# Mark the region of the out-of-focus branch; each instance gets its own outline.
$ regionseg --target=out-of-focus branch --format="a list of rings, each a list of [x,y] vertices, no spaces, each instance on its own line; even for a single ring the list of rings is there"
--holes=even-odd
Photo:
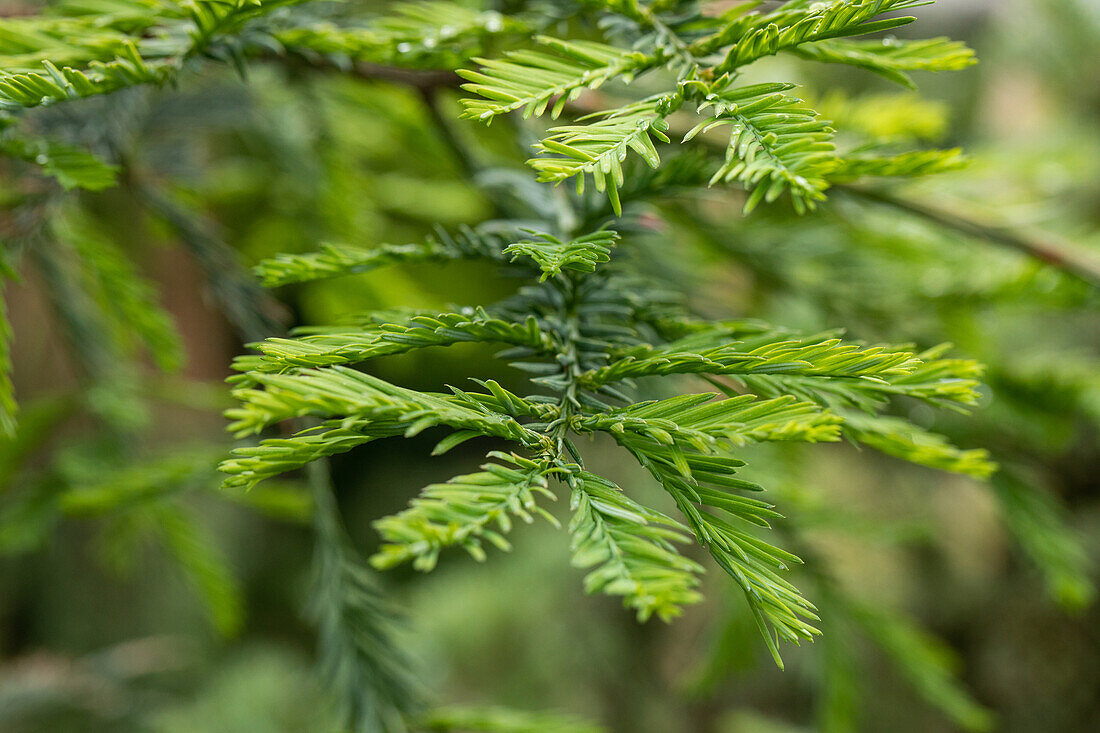
[[[478,170],[477,164],[453,131],[441,109],[438,94],[439,87],[419,87],[418,90],[423,101],[426,112],[441,140],[453,154],[464,175],[473,176]]]
[[[214,224],[199,217],[177,202],[166,192],[153,184],[130,175],[124,179],[139,202],[172,228],[206,274],[212,294],[222,306],[227,317],[241,338],[247,341],[255,341],[282,333],[282,308],[276,300],[262,289],[242,264],[238,253],[218,236]]]
[[[363,61],[354,61],[349,65],[341,65],[334,62],[327,57],[315,54],[290,54],[285,56],[281,55],[266,55],[259,57],[270,60],[279,60],[291,68],[310,69],[320,71],[339,72],[362,79],[393,83],[428,93],[441,88],[458,88],[463,81],[454,71],[442,69],[415,69],[390,66]]]
[[[1075,252],[1069,244],[1056,241],[1048,234],[1030,236],[1007,228],[888,193],[882,190],[859,186],[840,184],[834,188],[858,199],[875,203],[914,215],[958,232],[1010,248],[1051,265],[1094,287],[1100,287],[1100,262],[1082,253]]]
[[[353,73],[360,78],[391,82],[400,84],[422,90],[434,90],[442,88],[458,88],[463,81],[453,70],[417,70],[386,66],[364,62],[356,62],[352,68]]]

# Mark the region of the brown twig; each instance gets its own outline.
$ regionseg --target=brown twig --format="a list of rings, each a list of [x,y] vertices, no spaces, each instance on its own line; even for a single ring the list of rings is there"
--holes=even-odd
[[[879,189],[843,184],[833,187],[855,198],[890,207],[930,221],[958,232],[1010,248],[1046,263],[1094,287],[1100,287],[1100,263],[1084,254],[1073,251],[1070,245],[1053,241],[1051,235],[1031,236],[999,226],[963,216],[947,210],[893,195]]]
[[[445,88],[458,88],[463,81],[454,71],[439,69],[410,69],[384,65],[363,61],[353,61],[350,66],[336,64],[327,56],[315,54],[294,54],[284,55],[265,55],[260,58],[290,62],[289,66],[320,71],[338,72],[351,75],[361,79],[393,83],[417,90],[423,93]]]

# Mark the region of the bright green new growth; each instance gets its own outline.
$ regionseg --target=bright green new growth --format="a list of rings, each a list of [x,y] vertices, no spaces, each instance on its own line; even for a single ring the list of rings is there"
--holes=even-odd
[[[610,231],[599,231],[587,236],[564,242],[551,235],[528,230],[536,239],[513,243],[504,249],[504,254],[512,254],[512,262],[522,256],[528,257],[536,263],[542,271],[540,281],[545,281],[548,277],[560,275],[563,268],[581,272],[593,272],[598,264],[610,261],[611,248],[618,238],[617,233]]]
[[[586,590],[616,596],[641,619],[671,619],[698,601],[705,555],[740,588],[770,651],[781,666],[779,641],[811,640],[819,634],[819,611],[785,576],[800,561],[768,532],[782,518],[737,452],[753,443],[852,441],[919,465],[985,478],[996,469],[985,450],[962,448],[898,415],[898,401],[963,411],[975,405],[982,368],[973,361],[945,357],[946,346],[924,351],[843,340],[836,333],[801,334],[755,322],[706,320],[639,271],[630,256],[639,221],[629,206],[678,186],[730,186],[743,194],[744,212],[787,199],[799,214],[826,200],[830,187],[880,177],[914,177],[954,170],[966,162],[958,151],[868,145],[846,150],[833,125],[796,96],[791,82],[742,83],[741,69],[779,52],[808,61],[852,65],[912,87],[908,72],[956,70],[974,63],[972,51],[952,40],[858,39],[912,22],[889,14],[926,4],[919,0],[790,0],[767,12],[751,1],[708,15],[695,3],[628,0],[582,3],[568,11],[582,20],[614,20],[620,33],[576,40],[552,37],[565,26],[530,13],[508,16],[444,2],[401,3],[380,20],[342,25],[281,0],[112,0],[112,12],[84,13],[79,5],[54,15],[6,21],[22,52],[1,57],[0,152],[38,168],[65,188],[96,190],[112,185],[119,168],[71,145],[24,134],[13,121],[15,113],[142,85],[170,86],[206,57],[243,67],[253,59],[372,73],[380,63],[403,71],[450,70],[465,80],[462,117],[481,124],[515,112],[538,138],[528,164],[539,181],[593,187],[609,199],[561,194],[569,214],[538,221],[506,209],[499,220],[453,234],[440,230],[426,241],[361,247],[327,243],[313,253],[280,255],[255,267],[264,286],[288,286],[411,263],[479,260],[518,276],[523,284],[501,303],[456,306],[444,312],[384,311],[255,343],[257,353],[237,358],[231,431],[249,437],[286,422],[289,435],[239,447],[220,467],[233,494],[376,440],[435,432],[439,454],[475,438],[492,441],[482,470],[429,485],[401,512],[374,522],[384,544],[370,562],[379,569],[406,563],[427,572],[453,547],[483,561],[489,544],[506,551],[513,524],[550,516],[547,500],[569,496],[568,542]],[[320,515],[316,616],[326,650],[325,663],[359,730],[399,730],[412,708],[386,632],[389,612],[346,537]],[[111,245],[73,230],[61,237],[80,263],[77,273],[123,351],[146,349],[163,369],[179,364],[179,344],[146,284]],[[368,374],[373,359],[459,343],[480,344],[530,379],[522,394],[458,373],[444,392],[414,391]],[[1060,593],[1080,597],[1071,542],[1053,549],[1046,542],[1058,517],[1007,480],[995,485],[1030,553],[1060,567]],[[185,516],[161,516],[168,546],[189,563],[219,627],[234,627],[239,604],[216,563],[202,554]],[[588,469],[578,437],[606,434],[664,490],[664,509],[643,505],[634,485],[620,486]],[[0,433],[15,429],[7,322],[0,311]],[[481,725],[486,730],[526,729],[503,712],[428,716],[426,726]],[[942,673],[924,686],[968,728],[984,724]],[[922,648],[917,635],[879,623],[885,647]],[[690,147],[692,156],[665,155],[665,144]],[[589,728],[555,720],[562,730]],[[913,663],[937,669],[938,658]],[[543,117],[565,122],[540,128]]]
[[[850,430],[840,406],[880,411],[892,396],[907,396],[938,405],[973,405],[978,368],[971,362],[825,338],[802,338],[759,325],[697,321],[682,310],[659,330],[690,332],[681,338],[654,340],[643,313],[605,306],[624,296],[627,282],[607,261],[615,234],[606,230],[567,241],[545,233],[504,246],[491,262],[510,254],[540,283],[499,305],[432,317],[415,315],[405,322],[384,320],[257,344],[262,356],[242,358],[238,407],[228,413],[238,434],[254,433],[282,420],[309,417],[325,422],[290,438],[265,440],[222,465],[231,486],[245,485],[372,440],[447,428],[436,453],[478,436],[508,440],[531,457],[500,453],[479,472],[427,487],[406,511],[375,523],[386,543],[373,562],[380,568],[411,560],[421,571],[434,567],[443,548],[460,545],[477,559],[485,559],[485,541],[505,550],[513,516],[525,521],[545,511],[536,505],[537,496],[551,494],[550,477],[570,488],[575,512],[571,528],[576,564],[590,569],[585,587],[618,595],[644,619],[654,613],[667,619],[697,600],[697,566],[674,547],[689,530],[742,588],[778,660],[774,638],[796,642],[816,635],[814,607],[779,574],[799,559],[754,535],[750,527],[766,528],[779,516],[769,504],[744,494],[761,488],[735,474],[743,464],[730,453],[748,443],[775,441],[836,441],[844,429],[850,437],[930,466],[985,473],[981,452],[961,453],[898,418],[876,423],[853,418]],[[345,366],[401,352],[470,341],[511,346],[502,356],[532,376],[540,392],[520,397],[491,382],[479,383],[485,391],[451,388],[451,394],[409,391]],[[572,435],[608,433],[662,485],[687,522],[686,527],[631,499],[612,483],[583,469]],[[742,380],[767,398],[744,394],[720,399],[708,391],[641,403],[628,396],[636,378],[688,375]]]
[[[991,470],[981,451],[962,452],[897,418],[846,422],[842,407],[879,411],[900,394],[940,405],[973,405],[978,370],[974,364],[827,339],[812,340],[763,330],[743,343],[735,327],[694,322],[682,310],[676,317],[691,335],[659,341],[635,313],[586,315],[592,302],[614,300],[622,278],[598,268],[612,257],[613,231],[552,233],[448,251],[434,243],[362,251],[332,247],[315,256],[295,256],[260,266],[269,285],[346,274],[396,262],[471,256],[535,264],[540,289],[525,289],[502,309],[373,324],[364,329],[331,330],[257,345],[263,355],[240,360],[247,386],[236,393],[243,406],[230,412],[237,433],[254,432],[276,421],[308,415],[328,422],[294,438],[262,442],[224,465],[232,484],[247,483],[378,438],[444,425],[455,431],[442,448],[478,435],[510,439],[529,451],[533,462],[523,471],[488,463],[484,472],[429,486],[410,510],[377,523],[387,543],[374,562],[384,567],[412,558],[419,569],[434,567],[441,548],[460,544],[481,560],[483,539],[504,548],[509,514],[528,519],[551,474],[573,488],[575,546],[581,566],[600,565],[585,585],[619,595],[644,618],[655,612],[666,619],[696,600],[694,566],[668,541],[682,537],[660,514],[617,495],[618,487],[584,471],[570,434],[609,432],[668,492],[697,539],[742,588],[778,662],[776,641],[813,638],[814,608],[779,573],[797,558],[761,540],[735,522],[765,527],[778,516],[769,506],[740,492],[759,487],[732,475],[739,464],[728,452],[756,441],[832,441],[844,435],[925,465],[983,475]],[[729,126],[726,158],[710,182],[739,182],[751,191],[745,211],[788,192],[799,211],[820,202],[831,182],[867,175],[912,175],[950,168],[958,152],[927,151],[847,158],[837,153],[829,125],[787,93],[793,84],[737,85],[735,69],[783,50],[863,66],[903,81],[902,70],[961,68],[971,57],[960,45],[941,41],[880,48],[831,40],[898,26],[910,19],[875,20],[882,12],[913,7],[913,2],[839,2],[831,5],[790,3],[771,14],[734,13],[729,20],[694,18],[693,39],[628,50],[595,42],[536,38],[546,51],[512,51],[502,60],[481,60],[481,72],[460,70],[470,94],[463,115],[482,122],[510,112],[558,117],[587,90],[672,66],[680,77],[672,90],[550,129],[536,148],[544,155],[528,161],[543,182],[576,178],[578,193],[589,176],[620,214],[625,160],[633,150],[653,169],[662,164],[654,141],[669,142],[670,118],[688,102],[703,119],[684,135],[684,142]],[[461,341],[510,344],[504,356],[528,372],[544,393],[522,397],[489,393],[415,394],[339,366],[407,350]],[[771,400],[742,395],[719,401],[704,393],[652,403],[630,404],[633,379],[680,374],[733,379]],[[667,40],[676,32],[638,3],[629,13]]]
[[[569,529],[572,536],[573,564],[581,568],[594,568],[584,579],[585,590],[590,593],[599,592],[624,596],[624,604],[636,610],[639,619],[643,621],[655,613],[665,621],[679,614],[681,607],[701,600],[696,574],[704,571],[701,566],[679,554],[672,543],[685,543],[686,527],[662,514],[632,501],[615,485],[599,476],[584,471],[571,475],[573,519]]]
[[[904,70],[954,70],[973,63],[973,53],[963,45],[937,38],[926,42],[855,42],[831,40],[891,29],[913,21],[910,17],[876,19],[882,14],[926,4],[921,0],[865,0],[826,3],[789,2],[771,14],[752,11],[753,3],[731,11],[726,18],[691,17],[693,42],[670,40],[676,35],[645,6],[631,3],[631,15],[657,32],[656,44],[649,52],[543,37],[535,39],[549,50],[512,52],[503,60],[481,60],[481,72],[459,71],[469,82],[463,88],[481,97],[465,100],[465,117],[489,122],[496,116],[521,109],[525,118],[549,113],[555,119],[586,90],[593,90],[612,80],[629,83],[642,74],[664,68],[676,68],[679,79],[673,91],[580,118],[589,123],[551,128],[536,148],[545,155],[527,161],[541,181],[558,182],[575,177],[578,191],[583,191],[585,177],[592,176],[597,191],[606,192],[617,215],[621,213],[618,191],[624,185],[622,164],[631,149],[654,169],[661,164],[653,139],[668,143],[669,117],[688,102],[703,120],[686,133],[682,142],[720,126],[731,126],[725,162],[713,173],[711,184],[737,181],[753,192],[744,205],[747,213],[762,200],[771,202],[787,191],[799,211],[814,207],[832,182],[859,176],[919,175],[944,168],[900,165],[880,156],[852,167],[831,142],[833,130],[800,100],[781,94],[793,84],[736,85],[737,69],[785,50],[815,60],[850,64],[866,68],[911,87]],[[727,55],[719,60],[717,53],[728,46]]]
[[[557,524],[552,516],[536,505],[536,494],[553,500],[554,495],[547,490],[546,469],[540,464],[517,456],[494,452],[489,457],[513,464],[513,468],[496,463],[484,464],[480,473],[454,477],[444,484],[434,484],[423,489],[419,498],[413,500],[410,509],[374,523],[385,542],[371,563],[382,570],[411,560],[417,569],[427,571],[434,569],[442,548],[459,545],[480,562],[487,558],[481,542],[486,541],[505,551],[511,547],[503,535],[511,530],[511,515],[529,524],[536,513]],[[440,453],[467,436],[457,432],[457,440],[442,444],[434,453]]]
[[[445,546],[461,545],[480,558],[483,540],[502,547],[511,516],[528,519],[551,477],[572,488],[578,564],[599,565],[587,587],[621,595],[641,615],[671,616],[696,599],[693,565],[668,542],[683,535],[651,509],[638,506],[586,470],[571,436],[606,431],[653,475],[683,514],[689,530],[742,588],[763,630],[790,641],[813,637],[813,607],[779,575],[794,558],[735,524],[766,526],[778,516],[769,506],[740,492],[758,487],[733,475],[740,463],[729,453],[750,442],[856,440],[925,465],[983,475],[991,469],[982,452],[958,450],[898,418],[871,418],[900,395],[947,407],[972,405],[978,370],[973,363],[767,329],[697,321],[681,306],[655,323],[636,305],[638,283],[611,261],[618,236],[612,229],[541,231],[496,229],[493,235],[467,231],[417,244],[380,246],[372,251],[330,244],[316,254],[279,257],[257,268],[265,284],[274,286],[353,274],[396,263],[476,258],[519,267],[539,282],[495,307],[372,319],[257,344],[259,355],[240,358],[232,430],[239,435],[256,433],[277,422],[309,417],[323,422],[296,435],[241,449],[224,466],[230,486],[245,486],[370,441],[441,427],[452,431],[439,450],[480,435],[510,441],[530,457],[508,457],[515,469],[489,463],[483,472],[428,487],[411,510],[378,522],[387,544],[378,564],[413,560],[425,570]],[[541,181],[591,180],[620,214],[631,150],[653,169],[662,166],[656,143],[669,143],[674,128],[684,144],[724,134],[725,155],[710,174],[711,184],[736,183],[748,190],[745,211],[787,193],[799,212],[821,201],[832,183],[870,176],[913,176],[957,167],[958,151],[839,152],[828,123],[790,94],[792,83],[738,84],[738,70],[765,56],[787,51],[813,60],[856,65],[908,84],[905,71],[958,69],[973,61],[967,48],[942,39],[904,43],[846,40],[911,22],[882,14],[920,5],[912,0],[840,0],[830,3],[788,2],[770,13],[742,5],[720,16],[662,13],[674,4],[609,3],[606,8],[634,22],[640,34],[630,49],[604,41],[535,37],[540,50],[511,50],[501,59],[479,59],[480,71],[458,69],[467,82],[464,117],[486,122],[506,113],[560,118],[595,89],[630,83],[645,74],[668,89],[547,130],[529,163]],[[359,30],[275,20],[269,11],[295,3],[207,1],[128,11],[84,30],[100,38],[66,49],[42,45],[39,71],[33,49],[0,78],[0,103],[10,110],[174,80],[192,58],[213,53],[236,61],[268,52],[237,35],[251,21],[288,55],[341,53],[368,63],[454,64],[483,38],[529,30],[533,21],[432,3],[414,4]],[[381,356],[462,342],[504,345],[502,357],[531,374],[536,393],[517,396],[488,381],[483,391],[415,392],[348,368]],[[108,186],[114,171],[91,158],[13,136],[5,142],[7,152],[34,162],[69,186]],[[657,402],[636,402],[634,379],[691,374],[728,393],[724,400],[705,392]],[[38,33],[70,32],[88,19],[18,21]],[[148,296],[126,288],[118,306],[136,310]],[[143,340],[154,343],[160,328],[150,320]]]

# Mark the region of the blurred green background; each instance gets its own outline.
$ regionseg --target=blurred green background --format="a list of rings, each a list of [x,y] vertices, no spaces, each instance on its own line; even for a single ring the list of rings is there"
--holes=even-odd
[[[1098,318],[1095,290],[1041,262],[838,192],[821,212],[798,219],[781,206],[743,219],[726,197],[704,192],[653,205],[631,237],[646,267],[690,288],[693,307],[712,317],[755,317],[810,332],[841,326],[857,339],[955,343],[958,353],[989,364],[987,402],[973,417],[910,414],[966,447],[988,447],[1003,467],[990,488],[847,446],[754,449],[750,464],[799,533],[809,569],[794,575],[826,615],[823,640],[785,653],[787,671],[775,670],[736,591],[720,572],[708,572],[705,601],[673,624],[640,624],[613,599],[585,596],[564,535],[543,523],[516,530],[513,551],[478,565],[456,552],[429,575],[393,570],[382,581],[407,615],[405,636],[429,690],[443,702],[478,702],[589,715],[622,732],[943,731],[987,726],[1006,731],[1093,731],[1100,716],[1100,613],[1092,600],[1093,563],[1050,522],[1068,521],[1092,559],[1100,555]],[[43,222],[90,249],[108,239],[149,276],[181,334],[185,366],[176,377],[158,376],[120,332],[98,357],[74,359],[64,334],[81,334],[80,306],[46,261],[31,260],[4,294],[15,330],[15,383],[23,408],[19,438],[0,449],[0,731],[334,731],[312,670],[315,639],[303,616],[312,548],[309,493],[290,480],[235,496],[220,492],[214,467],[231,443],[222,430],[229,362],[266,328],[256,311],[283,325],[321,323],[371,308],[483,303],[507,294],[512,284],[479,264],[404,267],[262,295],[226,267],[219,283],[204,275],[203,258],[251,263],[277,253],[311,251],[319,242],[400,243],[495,216],[488,190],[531,184],[508,135],[457,120],[457,97],[442,93],[443,131],[418,93],[388,84],[253,64],[246,80],[215,67],[175,89],[120,95],[41,115],[43,129],[110,114],[112,143],[137,177],[122,188],[55,205]],[[776,70],[828,92],[816,107],[879,139],[908,138],[962,146],[974,160],[967,169],[911,185],[906,193],[1050,237],[1094,256],[1100,245],[1100,5],[1090,0],[944,1],[919,11],[918,35],[950,35],[974,46],[982,63],[962,73],[920,78],[924,106],[870,75],[775,60],[754,74]],[[334,482],[346,526],[364,554],[377,545],[370,521],[400,509],[418,488],[476,466],[484,445],[429,459],[432,438],[373,443],[333,461]],[[409,387],[434,389],[461,373],[518,386],[519,378],[476,349],[456,347],[383,360],[378,375]],[[592,464],[632,492],[659,494],[636,467],[621,465],[597,443]],[[912,672],[911,654],[931,655],[930,668],[956,669],[975,704],[942,679]],[[0,178],[0,199],[17,200],[23,183],[13,170]],[[104,283],[88,292],[110,304],[117,294]],[[846,604],[845,622],[830,623],[829,604]]]

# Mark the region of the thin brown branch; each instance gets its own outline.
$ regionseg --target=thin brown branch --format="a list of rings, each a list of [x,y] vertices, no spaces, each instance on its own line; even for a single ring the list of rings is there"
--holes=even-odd
[[[342,73],[362,79],[392,83],[427,93],[446,88],[458,88],[463,81],[454,71],[442,69],[413,69],[390,66],[363,61],[353,61],[350,66],[339,65],[326,56],[317,54],[302,54],[293,53],[285,55],[264,55],[259,58],[284,61],[288,67],[293,68]]]
[[[477,172],[478,166],[474,160],[453,130],[441,108],[438,93],[439,87],[432,87],[422,86],[417,88],[424,104],[425,109],[433,127],[442,141],[453,154],[464,175],[471,177]]]
[[[360,61],[354,63],[352,69],[354,74],[360,78],[383,81],[400,84],[423,91],[432,91],[444,88],[458,88],[463,81],[453,70],[418,70],[387,66]]]
[[[1075,251],[1071,244],[1056,241],[1050,234],[1030,235],[922,203],[901,197],[878,189],[844,184],[833,187],[855,198],[883,205],[924,219],[964,234],[1010,248],[1046,263],[1094,287],[1100,288],[1100,262],[1084,253]]]

